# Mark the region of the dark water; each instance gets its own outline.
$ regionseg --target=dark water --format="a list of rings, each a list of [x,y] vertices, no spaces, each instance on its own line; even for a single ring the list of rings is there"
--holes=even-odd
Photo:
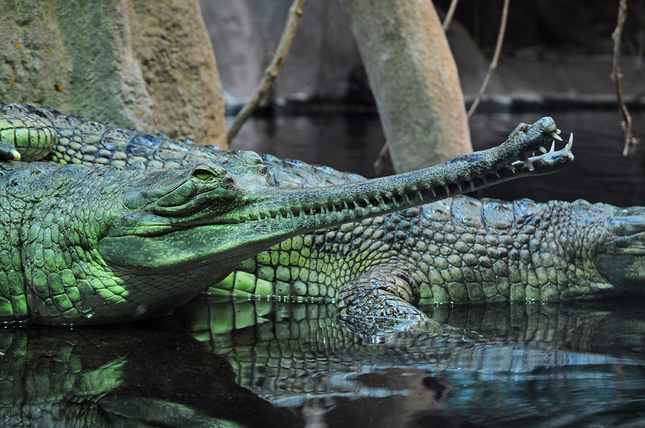
[[[478,426],[645,426],[645,310],[639,300],[557,304],[520,304],[467,308],[434,307],[424,308],[433,319],[478,333],[443,339],[421,332],[392,334],[384,343],[365,344],[337,322],[334,305],[220,301],[204,297],[195,300],[171,317],[143,323],[82,329],[0,328],[0,426],[204,426],[417,427]],[[645,205],[644,175],[635,158],[622,158],[621,130],[615,113],[579,112],[553,115],[564,134],[575,132],[575,166],[556,176],[521,180],[488,190],[484,195],[506,199],[529,197],[539,200],[580,198],[622,205]],[[241,134],[246,142],[235,146],[372,175],[371,163],[384,141],[376,118],[361,116],[287,117],[273,121],[257,120]],[[520,121],[533,122],[539,115],[477,115],[471,124],[476,149],[498,144]],[[634,115],[636,135],[645,135],[645,114]]]

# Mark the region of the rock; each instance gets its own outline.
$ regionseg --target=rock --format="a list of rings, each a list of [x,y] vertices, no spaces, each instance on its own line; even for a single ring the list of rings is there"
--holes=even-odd
[[[457,66],[463,94],[464,98],[467,102],[472,102],[478,93],[487,73],[489,67],[490,59],[486,58],[463,26],[457,21],[453,21],[446,35]],[[507,89],[499,76],[496,72],[492,76],[486,93],[502,93]]]
[[[26,0],[19,2],[3,2],[3,13],[0,19],[0,36],[5,43],[2,50],[3,60],[0,64],[0,98],[9,102],[28,103],[111,122],[123,127],[135,127],[148,132],[161,132],[173,137],[180,136],[225,147],[224,109],[222,92],[213,55],[200,14],[197,1],[168,0],[153,2],[142,0],[119,0],[107,2],[49,2]]]

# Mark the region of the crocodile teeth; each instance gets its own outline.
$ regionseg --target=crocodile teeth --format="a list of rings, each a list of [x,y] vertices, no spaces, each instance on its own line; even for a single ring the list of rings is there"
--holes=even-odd
[[[563,141],[561,137],[559,135],[561,132],[562,131],[558,129],[558,130],[551,133],[551,136],[555,139],[560,140],[558,141]]]
[[[551,148],[549,152],[549,153],[553,153],[555,150],[555,141],[553,141]]]
[[[571,154],[571,150],[573,143],[573,132],[572,134],[571,132],[570,137],[564,149],[563,148],[564,152],[563,153],[567,155],[570,154]]]
[[[540,146],[539,149],[542,154],[546,154],[547,152],[546,148],[542,146]]]
[[[530,158],[525,158],[524,161],[524,166],[528,168],[530,172],[531,171],[535,171],[533,170],[535,169],[533,165],[529,159]]]

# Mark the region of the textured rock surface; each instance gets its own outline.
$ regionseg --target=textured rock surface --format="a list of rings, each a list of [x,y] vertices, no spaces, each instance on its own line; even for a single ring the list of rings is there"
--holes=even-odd
[[[610,78],[612,41],[611,34],[616,23],[617,3],[600,1],[529,0],[511,3],[503,52],[497,71],[493,75],[479,112],[492,104],[495,109],[515,108],[516,102],[548,106],[552,103],[586,104],[615,102],[615,86]],[[365,101],[370,99],[369,86],[348,22],[336,0],[319,0],[305,3],[304,14],[287,61],[278,78],[274,95],[276,101],[302,100]],[[202,7],[209,5],[213,15],[204,13],[207,26],[219,13],[227,27],[235,36],[216,37],[209,26],[225,90],[238,98],[229,100],[234,104],[245,100],[253,90],[277,43],[291,0],[249,0],[229,1],[234,7],[227,7],[224,1],[200,0]],[[458,70],[466,103],[474,99],[486,74],[497,35],[503,0],[489,0],[484,7],[482,2],[460,2],[447,36]],[[643,69],[629,57],[642,46],[643,21],[638,9],[640,0],[628,0],[629,10],[626,24],[623,59],[623,81],[624,95],[629,101],[645,103],[645,83]],[[434,0],[436,7],[446,10],[451,0]],[[250,75],[249,63],[258,77],[239,78]],[[218,49],[225,49],[228,54],[220,54]],[[226,79],[229,74],[236,79]]]
[[[135,127],[148,132],[160,132],[219,145],[225,144],[222,92],[211,47],[201,19],[197,1],[166,0],[155,2],[140,0],[114,0],[102,2],[61,2],[27,0],[19,2],[1,1],[3,12],[0,18],[0,38],[3,57],[0,63],[0,99],[21,103],[29,103],[113,122],[123,127]]]

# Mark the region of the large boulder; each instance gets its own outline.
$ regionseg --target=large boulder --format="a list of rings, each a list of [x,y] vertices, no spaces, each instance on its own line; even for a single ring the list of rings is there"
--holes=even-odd
[[[303,14],[286,60],[275,81],[273,90],[269,95],[275,102],[292,101],[309,101],[313,100],[342,101],[356,88],[352,87],[357,75],[365,77],[357,46],[345,15],[337,1],[317,0],[304,3]],[[200,0],[203,14],[219,66],[227,101],[231,105],[239,105],[250,99],[274,53],[280,39],[292,0],[224,0],[216,2],[209,0]],[[366,84],[364,77],[358,84]]]
[[[216,2],[211,0],[200,0],[201,12],[217,59],[226,102],[231,105],[237,105],[242,104],[251,98],[259,82],[268,63],[268,54],[267,41],[263,35],[256,15],[252,7],[247,1],[233,0],[220,0]]]
[[[223,97],[213,53],[201,16],[197,0],[167,0],[152,2],[141,0],[128,0],[61,2],[47,2],[36,0],[13,1],[3,0],[0,4],[3,11],[0,20],[3,60],[0,64],[0,99],[11,102],[28,103],[111,122],[124,127],[135,127],[148,132],[161,132],[173,137],[180,136],[202,142],[226,146]]]

